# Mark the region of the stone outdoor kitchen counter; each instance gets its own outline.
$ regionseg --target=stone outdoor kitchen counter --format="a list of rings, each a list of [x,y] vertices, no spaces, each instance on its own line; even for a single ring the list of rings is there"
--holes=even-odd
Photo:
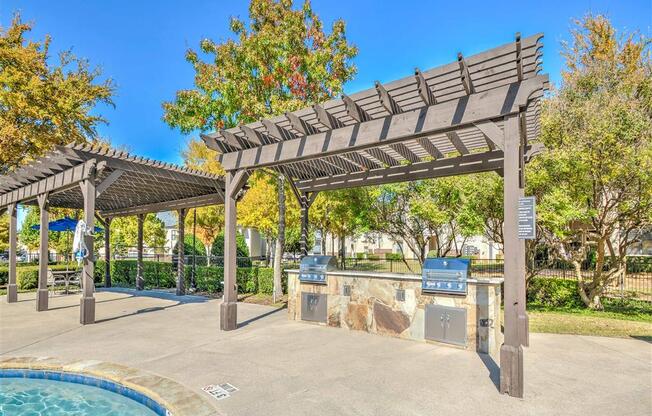
[[[455,345],[469,350],[487,353],[496,353],[502,342],[502,334],[500,328],[500,314],[502,278],[468,278],[468,293],[464,295],[456,295],[425,293],[421,290],[421,276],[417,275],[339,270],[327,272],[327,285],[299,282],[299,270],[288,270],[288,318],[294,320],[302,320],[302,293],[320,294],[325,295],[327,305],[325,320],[319,324],[426,342],[436,342],[427,339],[425,328],[426,324],[426,306],[431,305],[459,308],[466,311],[466,340],[464,345]]]

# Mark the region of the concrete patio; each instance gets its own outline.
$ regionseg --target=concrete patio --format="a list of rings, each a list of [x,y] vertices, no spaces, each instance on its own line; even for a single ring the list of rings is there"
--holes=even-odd
[[[477,415],[504,413],[514,415],[652,415],[652,344],[640,340],[556,335],[531,334],[531,347],[525,351],[525,398],[521,400],[499,394],[496,385],[496,360],[468,351],[289,321],[285,311],[252,304],[238,304],[240,329],[227,332],[219,330],[220,301],[188,296],[180,298],[169,296],[134,296],[133,293],[97,292],[97,324],[84,326],[79,324],[79,295],[51,297],[49,311],[35,312],[34,294],[20,294],[18,303],[8,305],[4,297],[0,302],[0,356],[51,356],[66,359],[93,359],[123,364],[170,378],[203,395],[223,415],[423,415],[432,414]],[[217,402],[201,391],[202,386],[226,382],[240,389],[229,398]]]

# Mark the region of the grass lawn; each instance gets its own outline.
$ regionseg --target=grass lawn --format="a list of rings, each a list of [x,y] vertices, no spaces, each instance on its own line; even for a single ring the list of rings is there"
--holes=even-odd
[[[592,314],[580,313],[573,313],[550,311],[535,311],[529,311],[530,325],[531,332],[587,335],[618,337],[629,337],[640,338],[652,342],[652,322],[631,320],[615,318],[611,317],[607,314],[602,315],[599,311]]]
[[[636,301],[628,301],[624,303],[618,300],[604,300],[605,311],[596,311],[578,308],[562,308],[552,309],[528,305],[530,321],[530,331],[535,332],[569,334],[642,338],[652,342],[652,304],[648,302]]]

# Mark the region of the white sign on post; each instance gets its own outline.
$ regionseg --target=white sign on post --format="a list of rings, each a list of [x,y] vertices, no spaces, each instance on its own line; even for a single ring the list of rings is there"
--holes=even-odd
[[[518,218],[518,239],[536,239],[536,201],[534,196],[527,197],[519,197]]]

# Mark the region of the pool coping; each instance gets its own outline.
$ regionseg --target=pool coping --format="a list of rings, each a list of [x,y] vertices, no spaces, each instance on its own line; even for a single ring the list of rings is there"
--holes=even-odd
[[[124,386],[151,399],[167,409],[172,416],[215,416],[220,414],[215,408],[207,403],[206,399],[180,384],[170,379],[137,369],[119,364],[94,360],[64,360],[52,357],[0,357],[0,370],[33,370],[69,373],[102,379]]]

